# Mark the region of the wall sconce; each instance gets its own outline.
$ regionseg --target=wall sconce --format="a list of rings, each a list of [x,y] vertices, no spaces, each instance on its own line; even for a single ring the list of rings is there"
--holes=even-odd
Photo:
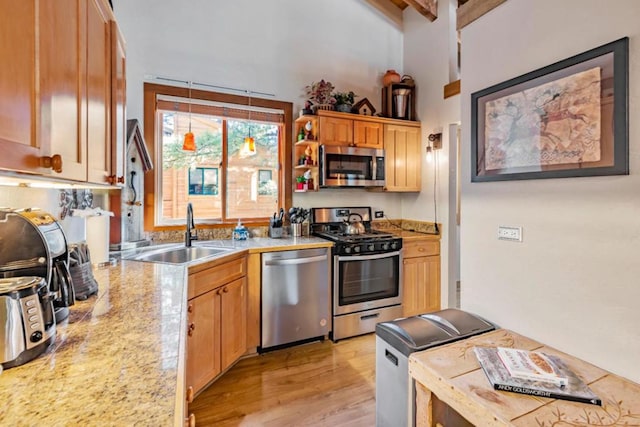
[[[427,162],[433,162],[433,152],[442,148],[442,133],[433,133],[428,136],[428,142],[426,148],[426,156]]]

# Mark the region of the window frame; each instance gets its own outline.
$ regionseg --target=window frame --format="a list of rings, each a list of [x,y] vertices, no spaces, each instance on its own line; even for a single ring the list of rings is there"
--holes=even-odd
[[[202,183],[202,193],[191,193],[191,170],[188,174],[187,191],[189,196],[220,196],[219,187],[219,167],[212,167],[208,166],[204,167],[196,166],[194,170],[199,172],[201,177]],[[214,193],[204,193],[205,181],[205,171],[215,171],[215,176],[216,188]]]
[[[292,141],[293,123],[292,116],[293,104],[289,102],[214,92],[184,87],[163,85],[144,82],[144,135],[152,161],[157,168],[145,174],[144,181],[144,231],[176,230],[185,228],[181,225],[159,225],[155,224],[156,196],[155,191],[157,179],[162,167],[156,160],[156,148],[159,142],[156,101],[159,96],[172,96],[190,99],[219,102],[238,105],[283,110],[284,121],[280,141],[278,166],[280,170],[277,178],[280,189],[278,199],[278,209],[292,205]],[[202,228],[222,228],[233,227],[238,220],[228,220],[224,222],[197,224]],[[261,226],[268,225],[268,217],[242,220],[247,226]],[[226,198],[226,193],[219,183],[218,195]],[[225,169],[227,165],[225,160],[220,168]]]

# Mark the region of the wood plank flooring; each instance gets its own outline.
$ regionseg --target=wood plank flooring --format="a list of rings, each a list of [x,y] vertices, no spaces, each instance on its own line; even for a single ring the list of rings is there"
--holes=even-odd
[[[375,425],[375,333],[333,343],[328,340],[280,350],[241,360],[219,379],[201,393],[189,407],[189,412],[195,413],[197,426],[240,426],[247,427],[316,426],[367,427]]]

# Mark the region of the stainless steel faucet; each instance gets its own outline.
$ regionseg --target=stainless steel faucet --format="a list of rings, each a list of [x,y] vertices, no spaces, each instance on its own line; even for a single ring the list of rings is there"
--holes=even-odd
[[[197,231],[194,220],[193,213],[193,208],[191,203],[189,202],[187,205],[186,228],[185,239],[185,247],[192,247],[192,240],[198,240]],[[192,233],[193,230],[193,235]]]

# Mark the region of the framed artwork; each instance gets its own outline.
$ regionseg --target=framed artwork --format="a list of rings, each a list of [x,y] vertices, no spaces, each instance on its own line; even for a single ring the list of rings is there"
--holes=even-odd
[[[472,110],[471,124],[472,176],[473,182],[629,174],[628,147],[628,38],[621,39],[477,92],[471,94]]]

